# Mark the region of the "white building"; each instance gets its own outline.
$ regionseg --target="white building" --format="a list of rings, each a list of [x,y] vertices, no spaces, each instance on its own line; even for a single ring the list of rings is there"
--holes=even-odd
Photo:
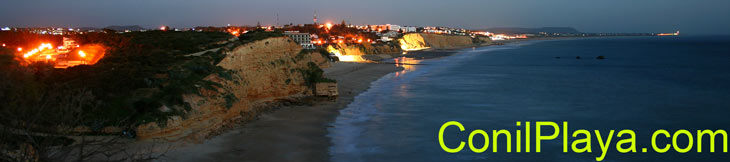
[[[397,32],[399,31],[394,30],[390,30],[387,32],[379,34],[384,37],[397,37],[399,33]]]
[[[402,28],[400,27],[402,26],[398,25],[387,24],[389,27],[388,26],[389,30],[396,31],[398,31]]]
[[[406,33],[410,33],[417,32],[417,28],[416,27],[408,26],[409,27],[404,27],[400,28],[402,29],[402,32]]]
[[[297,31],[288,31],[283,34],[289,37],[296,42],[302,46],[302,48],[307,49],[315,49],[314,45],[312,42],[311,34],[307,33],[300,33]]]

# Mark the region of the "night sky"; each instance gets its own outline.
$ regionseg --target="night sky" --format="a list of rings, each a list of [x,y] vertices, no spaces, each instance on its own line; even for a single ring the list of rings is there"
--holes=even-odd
[[[353,24],[392,24],[426,26],[427,25],[461,27],[472,29],[479,29],[493,27],[574,27],[583,32],[672,32],[679,29],[684,33],[695,34],[730,34],[730,1],[726,0],[356,0],[260,0],[256,1],[224,0],[191,1],[187,0],[2,0],[0,4],[0,26],[23,27],[103,27],[113,25],[138,25],[148,28],[156,28],[162,25],[181,28],[199,26],[254,25],[260,21],[262,25],[276,25],[276,14],[279,14],[280,25],[291,23],[298,24],[311,23],[313,12],[317,12],[320,22],[330,21],[336,23],[346,20]]]

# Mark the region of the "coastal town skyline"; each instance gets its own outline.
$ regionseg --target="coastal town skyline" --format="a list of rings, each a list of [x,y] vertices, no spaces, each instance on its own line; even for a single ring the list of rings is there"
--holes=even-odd
[[[730,3],[726,5],[719,5],[715,3],[674,1],[648,2],[621,1],[613,2],[585,2],[569,0],[549,1],[464,1],[454,2],[420,1],[375,2],[371,1],[308,1],[304,2],[283,0],[259,2],[223,1],[200,2],[136,1],[101,1],[76,1],[16,2],[3,2],[9,7],[0,11],[0,27],[104,27],[114,25],[139,25],[146,28],[155,29],[162,25],[174,27],[217,26],[225,26],[229,24],[235,26],[254,25],[258,23],[268,26],[290,24],[311,24],[315,11],[320,22],[338,23],[344,20],[351,24],[395,24],[411,26],[445,26],[472,29],[481,29],[497,27],[573,27],[583,32],[670,32],[681,29],[683,33],[698,34],[729,34],[730,22],[719,17],[730,14],[730,10],[725,9]],[[670,9],[675,12],[663,12]],[[695,6],[690,8],[682,6]]]

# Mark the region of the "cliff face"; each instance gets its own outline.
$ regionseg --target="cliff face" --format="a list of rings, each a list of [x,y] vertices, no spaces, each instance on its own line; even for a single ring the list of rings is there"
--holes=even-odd
[[[327,51],[334,54],[338,57],[340,61],[353,62],[358,62],[365,61],[364,55],[389,54],[399,54],[403,52],[399,47],[380,44],[376,45],[371,44],[367,43],[359,44],[350,44],[340,43],[338,44],[330,45],[327,47]]]
[[[340,43],[338,44],[328,46],[329,51],[330,50],[337,50],[340,54],[345,55],[358,55],[381,54],[386,54],[401,53],[402,51],[401,49],[395,46],[381,45],[373,45],[368,43],[358,44],[350,44]]]
[[[399,43],[401,44],[401,48],[405,50],[414,50],[430,48],[441,49],[459,48],[464,47],[475,45],[473,39],[469,36],[443,35],[436,34],[416,33],[411,33],[403,36],[403,38],[399,39]]]
[[[481,43],[483,45],[490,45],[494,42],[490,39],[492,38],[482,36],[478,36],[477,38],[476,36],[477,41],[476,39],[477,43]]]
[[[204,79],[221,85],[214,90],[201,89],[199,94],[183,95],[184,100],[191,106],[190,111],[186,113],[185,117],[175,116],[171,118],[162,127],[157,123],[150,123],[142,125],[137,128],[138,139],[154,139],[177,140],[184,138],[200,139],[212,134],[227,124],[243,120],[250,120],[271,104],[281,100],[288,100],[312,95],[312,91],[307,83],[301,71],[309,69],[310,63],[323,67],[329,66],[329,62],[320,54],[316,52],[300,52],[302,48],[287,37],[276,37],[237,46],[224,51],[225,57],[218,65],[229,71],[232,76],[223,76],[219,74],[209,75]]]

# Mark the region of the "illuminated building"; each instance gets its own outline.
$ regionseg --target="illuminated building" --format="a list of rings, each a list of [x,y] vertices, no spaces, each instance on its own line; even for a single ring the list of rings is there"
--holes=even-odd
[[[401,26],[399,25],[395,25],[387,24],[389,27],[388,26],[389,30],[395,31],[399,31],[401,28]]]
[[[314,45],[312,42],[311,34],[307,33],[300,33],[297,31],[288,31],[283,34],[289,37],[296,42],[302,46],[302,48],[307,49],[315,49]]]
[[[417,28],[415,27],[410,26],[408,27],[402,27],[401,29],[403,33],[408,33],[417,32]]]

